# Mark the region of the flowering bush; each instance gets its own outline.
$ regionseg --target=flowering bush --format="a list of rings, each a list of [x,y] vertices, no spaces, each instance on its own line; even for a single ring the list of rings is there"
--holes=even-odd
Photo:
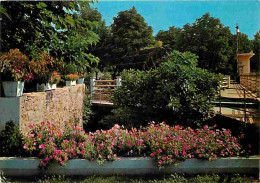
[[[51,83],[49,84],[55,84],[59,83],[59,82],[61,79],[60,73],[56,71],[53,71],[50,76],[49,82]]]
[[[41,166],[45,166],[49,164],[54,161],[59,162],[62,166],[68,159],[77,158],[84,158],[90,160],[94,160],[95,156],[96,158],[92,136],[90,135],[86,135],[82,128],[72,125],[71,124],[65,127],[65,131],[62,132],[60,126],[53,125],[48,122],[43,122],[39,125],[31,125],[30,128],[31,129],[30,133],[26,136],[24,140],[24,144],[23,148],[29,151],[31,151],[34,156],[41,158]]]
[[[40,83],[45,83],[49,82],[50,77],[52,73],[52,71],[54,67],[54,61],[52,57],[46,52],[41,52],[31,61],[30,66],[31,69],[36,76],[36,80]]]
[[[12,49],[8,52],[4,53],[0,55],[0,58],[1,62],[8,62],[8,65],[6,65],[3,71],[4,80],[11,81],[26,81],[32,79],[33,79],[33,74],[30,72],[29,67],[30,62],[28,57],[22,54],[19,49]]]
[[[177,125],[172,127],[163,123],[159,124],[151,123],[147,128],[141,127],[140,129],[132,128],[130,131],[121,126],[115,125],[111,130],[98,130],[94,133],[85,133],[82,128],[76,125],[68,124],[62,132],[60,127],[48,123],[43,122],[39,125],[30,125],[31,130],[25,138],[24,144],[24,148],[41,158],[41,166],[45,166],[54,161],[58,161],[62,166],[68,159],[79,158],[84,158],[88,160],[96,160],[101,163],[108,161],[119,160],[118,156],[122,156],[126,157],[133,156],[149,156],[157,160],[159,168],[167,164],[173,164],[178,161],[182,161],[189,158],[200,158],[214,160],[219,156],[223,157],[228,156],[237,156],[242,152],[238,138],[232,136],[230,131],[225,129],[213,129],[206,126],[204,128],[194,130],[190,128],[185,129]]]
[[[78,74],[68,74],[65,76],[65,80],[72,81],[76,80],[80,77],[79,76]]]

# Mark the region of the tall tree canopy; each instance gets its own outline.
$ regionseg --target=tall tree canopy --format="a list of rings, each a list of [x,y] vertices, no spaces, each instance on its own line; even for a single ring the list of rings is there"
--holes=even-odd
[[[88,48],[91,44],[95,44],[98,40],[98,35],[93,31],[98,25],[97,21],[88,19],[91,19],[83,13],[89,9],[89,2],[84,2],[74,1],[68,2],[59,1],[37,2],[20,2],[2,2],[1,5],[6,11],[10,18],[6,17],[2,17],[1,26],[1,43],[3,52],[13,48],[18,48],[27,55],[37,55],[38,51],[47,50],[57,59],[78,64],[84,62],[83,66],[88,66],[93,62],[99,61],[93,55],[88,52]]]
[[[108,63],[115,66],[114,71],[120,71],[127,66],[127,64],[131,62],[133,56],[137,54],[140,49],[155,44],[154,39],[152,35],[153,29],[149,26],[148,26],[144,19],[141,15],[137,13],[137,12],[134,6],[131,10],[123,11],[119,12],[117,17],[114,17],[114,22],[111,26],[111,30],[109,27],[106,31],[105,29],[105,33],[102,37],[105,43],[99,51],[102,50],[103,54],[102,58]]]
[[[256,72],[260,73],[260,30],[254,35],[253,44],[253,52],[255,53],[254,57],[251,58],[251,70]]]
[[[141,15],[137,13],[137,12],[134,6],[132,9],[126,11],[122,11],[118,13],[118,16],[114,18],[114,22],[111,27],[112,39],[114,46],[112,51],[116,54],[121,56],[125,56],[137,51],[144,47],[148,46],[154,43],[154,40],[152,34],[153,31],[150,25],[149,27]]]
[[[252,41],[248,39],[248,35],[241,33],[238,35],[232,35],[229,27],[224,26],[219,19],[211,17],[209,13],[205,13],[202,17],[198,19],[192,24],[187,24],[183,26],[183,28],[170,27],[168,31],[159,31],[157,35],[156,34],[156,39],[163,42],[163,48],[164,46],[169,53],[174,49],[180,51],[189,51],[197,55],[198,55],[198,66],[213,72],[218,73],[228,74],[235,75],[237,67],[235,58],[237,47],[237,40],[238,38],[239,45],[238,52],[241,53],[250,52],[253,48]]]
[[[199,67],[207,69],[210,71],[215,72],[228,73],[232,66],[228,61],[232,53],[232,48],[230,44],[230,38],[232,35],[229,28],[224,26],[219,19],[211,17],[209,13],[207,13],[200,18],[195,21],[192,25],[188,24],[185,25],[181,34],[180,40],[179,51],[190,51],[195,54],[199,56],[198,63]]]
[[[178,41],[179,41],[178,39],[181,32],[181,28],[178,28],[173,26],[168,29],[170,30],[164,31],[160,30],[156,36],[156,40],[164,42],[163,43],[163,47],[167,50],[165,51],[170,52],[174,50],[174,49],[178,49],[177,44],[178,46]]]

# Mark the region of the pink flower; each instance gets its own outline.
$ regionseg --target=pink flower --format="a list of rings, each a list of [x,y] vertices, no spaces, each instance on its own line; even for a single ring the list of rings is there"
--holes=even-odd
[[[149,155],[152,157],[153,157],[157,154],[154,152]]]
[[[46,164],[42,159],[40,162],[42,166],[46,166]]]
[[[183,156],[186,156],[186,152],[183,148]]]
[[[34,134],[28,134],[27,137],[30,138],[34,137]]]
[[[29,146],[25,145],[23,147],[24,149],[28,149],[26,148]]]
[[[40,150],[41,149],[43,149],[47,146],[44,144],[43,144],[39,145]]]
[[[163,163],[161,159],[158,163],[161,165]]]
[[[101,149],[105,148],[104,147],[104,143],[101,143],[100,146]]]
[[[127,143],[130,148],[132,145],[131,141],[129,140],[128,139]]]

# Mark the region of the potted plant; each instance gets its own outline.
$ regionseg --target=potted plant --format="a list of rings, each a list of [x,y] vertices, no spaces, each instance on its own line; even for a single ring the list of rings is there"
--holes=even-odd
[[[28,57],[21,53],[19,49],[11,49],[10,51],[5,53],[0,56],[0,60],[8,60],[8,64],[3,70],[3,79],[2,86],[3,84],[4,93],[6,97],[15,97],[22,96],[24,87],[24,82],[28,80],[33,79],[33,74],[30,72],[29,67],[29,61]]]
[[[53,89],[51,86],[50,82],[52,74],[53,74],[54,62],[53,58],[46,52],[44,51],[39,54],[31,61],[30,66],[30,67],[35,75],[35,79],[37,82],[37,91],[39,91],[44,92],[44,91]],[[53,85],[53,82],[52,83]]]
[[[52,90],[57,88],[57,84],[58,84],[61,78],[60,73],[56,71],[53,71],[50,76],[49,83],[48,82],[46,90]]]
[[[80,75],[77,81],[77,84],[84,84],[84,78],[81,74],[81,77]]]
[[[66,86],[75,86],[76,84],[76,80],[80,77],[76,74],[67,74],[65,77],[66,82]]]
[[[77,72],[79,73],[79,77],[77,81],[77,84],[83,84],[84,82],[84,71],[83,67],[77,67]]]

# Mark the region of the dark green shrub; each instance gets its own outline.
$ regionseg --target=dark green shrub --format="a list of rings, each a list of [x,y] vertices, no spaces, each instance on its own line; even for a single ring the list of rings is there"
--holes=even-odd
[[[83,102],[83,124],[87,124],[89,122],[90,118],[93,113],[91,109],[91,97],[89,96],[85,96]]]
[[[121,87],[117,89],[112,99],[116,107],[113,111],[113,115],[105,117],[103,120],[107,123],[117,123],[132,126],[147,125],[142,122],[157,121],[163,121],[177,123],[186,126],[198,127],[202,126],[201,122],[206,120],[213,116],[213,107],[210,102],[214,100],[218,90],[219,82],[219,77],[216,75],[207,71],[197,67],[197,58],[195,55],[188,52],[182,53],[176,51],[168,55],[168,61],[164,62],[157,68],[152,70],[146,71],[129,70],[122,73],[122,77],[123,83]]]
[[[23,136],[20,131],[19,129],[20,128],[16,126],[13,121],[10,121],[6,123],[5,129],[0,132],[0,156],[3,157],[3,156],[7,157],[26,156],[27,154],[23,148]]]
[[[65,66],[65,73],[63,74],[76,74],[77,72],[77,68],[75,64],[71,63],[67,64]]]

